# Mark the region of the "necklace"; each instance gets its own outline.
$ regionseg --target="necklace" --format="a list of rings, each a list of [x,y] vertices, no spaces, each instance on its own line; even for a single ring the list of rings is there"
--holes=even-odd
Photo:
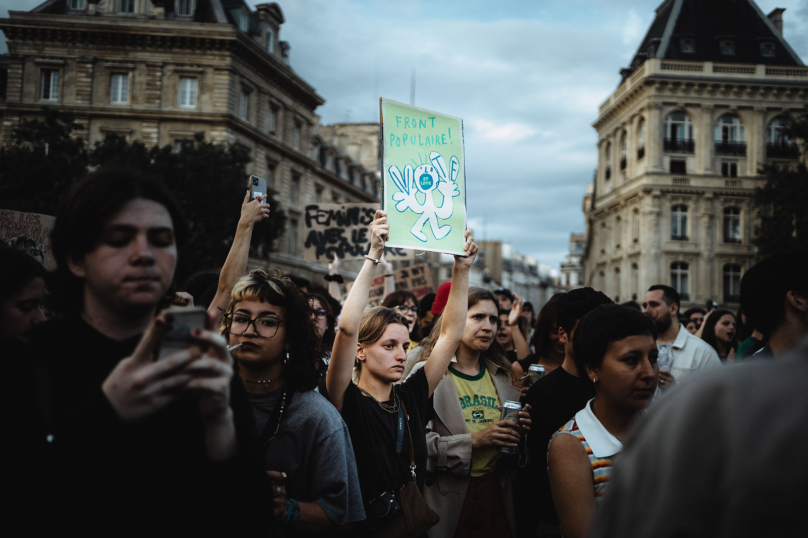
[[[393,404],[391,405],[384,402],[379,401],[368,392],[364,389],[359,389],[363,395],[372,399],[385,411],[388,413],[397,413],[399,409],[401,402],[397,393],[394,388],[392,389],[393,395]]]
[[[265,380],[251,380],[243,378],[241,378],[243,382],[247,383],[264,384],[268,384],[274,381],[269,379]]]

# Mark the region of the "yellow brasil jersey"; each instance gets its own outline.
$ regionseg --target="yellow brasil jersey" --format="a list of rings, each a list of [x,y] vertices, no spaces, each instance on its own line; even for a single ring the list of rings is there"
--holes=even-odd
[[[499,420],[500,412],[497,408],[501,403],[492,378],[484,366],[480,364],[480,373],[474,376],[467,375],[455,369],[454,365],[450,364],[449,369],[456,388],[467,428],[469,433],[474,433],[482,430]],[[495,447],[473,449],[471,477],[479,477],[493,471],[500,454]]]

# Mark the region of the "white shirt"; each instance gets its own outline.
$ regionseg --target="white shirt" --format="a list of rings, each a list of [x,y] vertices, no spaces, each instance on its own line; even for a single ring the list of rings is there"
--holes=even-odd
[[[578,427],[592,450],[595,457],[600,458],[611,458],[622,450],[623,446],[621,442],[606,429],[594,414],[591,408],[594,398],[585,405],[582,410],[576,413],[575,420]]]
[[[715,350],[708,344],[701,339],[688,332],[681,323],[678,334],[671,347],[669,358],[670,371],[678,383],[689,377],[696,371],[721,366],[721,362]]]

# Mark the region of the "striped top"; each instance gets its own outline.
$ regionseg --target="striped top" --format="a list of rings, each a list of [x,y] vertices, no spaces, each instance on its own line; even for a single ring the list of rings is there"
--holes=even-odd
[[[572,419],[554,434],[553,437],[562,433],[567,433],[575,436],[580,440],[585,450],[590,461],[593,473],[594,491],[596,505],[599,504],[602,497],[605,492],[605,487],[611,476],[612,464],[612,457],[597,457],[581,431],[579,427],[576,419]]]

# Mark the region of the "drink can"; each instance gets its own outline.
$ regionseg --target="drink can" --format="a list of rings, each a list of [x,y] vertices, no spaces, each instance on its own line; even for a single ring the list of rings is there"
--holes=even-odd
[[[521,403],[517,401],[505,401],[502,406],[501,421],[505,420],[510,421],[515,423],[514,430],[519,423],[519,413],[522,409]],[[516,454],[517,451],[516,447],[499,447],[499,452],[503,454]]]
[[[526,387],[528,388],[532,386],[535,382],[544,377],[545,373],[545,368],[543,365],[535,364],[531,364],[529,367],[528,374],[527,383]]]

